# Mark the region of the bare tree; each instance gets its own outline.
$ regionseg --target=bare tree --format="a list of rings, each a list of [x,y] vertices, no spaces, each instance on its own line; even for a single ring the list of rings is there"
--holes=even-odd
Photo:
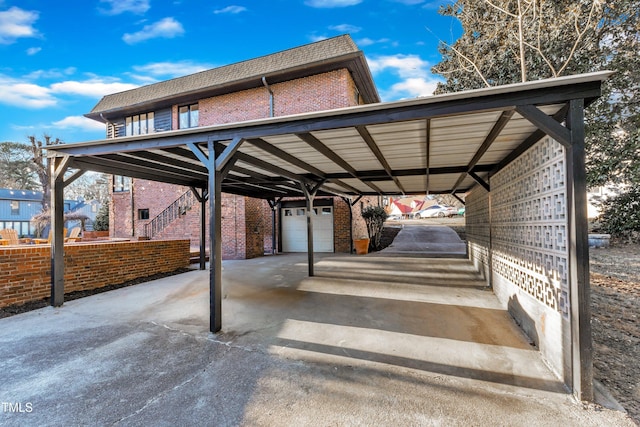
[[[46,147],[49,146],[63,144],[61,140],[57,138],[53,139],[50,135],[44,134],[43,136],[44,142],[34,136],[27,136],[31,144],[32,160],[35,165],[35,171],[41,184],[43,195],[42,203],[43,211],[48,210],[50,203],[50,195],[51,191],[49,175],[49,162],[46,156]]]
[[[585,54],[597,47],[599,27],[603,13],[603,0],[458,0],[453,4],[442,8],[440,13],[458,18],[465,29],[462,37],[453,44],[442,42],[440,50],[445,59],[434,67],[433,71],[446,77],[448,82],[439,86],[438,93],[488,86],[492,86],[558,76],[568,73],[581,72]]]

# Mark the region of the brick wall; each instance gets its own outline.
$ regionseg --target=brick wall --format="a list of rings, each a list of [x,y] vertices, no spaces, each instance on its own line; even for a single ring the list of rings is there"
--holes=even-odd
[[[274,115],[279,116],[339,108],[357,105],[355,86],[349,72],[345,69],[325,73],[270,85],[270,88],[274,95]],[[205,99],[199,101],[199,126],[238,122],[269,117],[269,94],[266,88],[262,87],[232,93]],[[177,117],[177,105],[174,109],[174,117]],[[174,124],[177,129],[177,118]]]
[[[271,84],[270,87],[274,94],[274,115],[278,116],[352,106],[360,103],[355,85],[347,69],[342,69],[280,83]],[[266,201],[257,201],[253,199],[222,194],[222,215],[223,259],[243,259],[262,255],[266,251],[270,253],[272,236],[271,211]],[[149,209],[149,219],[154,218],[189,188],[145,180],[132,179],[133,192],[112,193],[110,228],[111,237],[144,236],[143,227],[150,220],[138,220],[138,209]],[[199,100],[199,125],[202,126],[264,118],[269,116],[269,94],[265,87],[261,87]],[[200,208],[198,204],[154,239],[165,239],[186,238],[191,240],[191,246],[199,246]],[[348,228],[336,226],[335,247],[338,252],[349,252]],[[178,129],[178,105],[173,105],[172,110],[173,129]],[[344,211],[339,208],[336,217],[340,217],[340,224],[349,223],[344,218]]]
[[[221,201],[222,231],[222,259],[244,259],[246,252],[245,219],[245,197],[230,195],[223,192]]]
[[[139,278],[174,271],[189,265],[189,240],[174,240],[172,241],[156,241],[122,242],[89,244],[85,243],[65,245],[64,261],[65,265],[65,293],[82,290],[87,290],[122,283]],[[46,298],[50,296],[51,282],[51,272],[50,245],[29,245],[21,247],[0,247],[0,268],[3,274],[0,284],[0,307]]]
[[[245,236],[246,246],[245,259],[254,258],[264,255],[264,250],[265,232],[271,228],[271,224],[270,215],[264,216],[264,206],[267,202],[263,200],[247,197],[245,200]]]
[[[333,209],[334,219],[334,247],[336,252],[345,253],[349,253],[351,246],[351,224],[349,220],[349,204],[340,198],[334,198],[334,205]]]

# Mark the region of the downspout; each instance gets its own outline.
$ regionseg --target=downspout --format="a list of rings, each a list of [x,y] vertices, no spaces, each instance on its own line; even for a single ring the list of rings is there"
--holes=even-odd
[[[267,90],[269,94],[269,117],[274,117],[274,94],[266,80],[266,76],[263,76],[261,80],[263,84]]]

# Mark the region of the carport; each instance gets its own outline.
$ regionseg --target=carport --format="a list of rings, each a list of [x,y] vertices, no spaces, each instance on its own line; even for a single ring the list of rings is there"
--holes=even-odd
[[[202,204],[201,239],[204,243],[206,205],[210,216],[210,330],[217,333],[221,328],[221,192],[275,200],[292,196],[304,196],[307,204],[308,276],[314,276],[312,213],[313,199],[319,195],[337,195],[353,202],[363,195],[438,193],[467,194],[467,229],[470,256],[502,303],[529,334],[535,336],[541,351],[579,399],[593,399],[589,299],[586,187],[584,160],[584,109],[599,96],[601,83],[611,73],[601,72],[416,99],[136,136],[48,147],[51,164],[52,209],[52,305],[61,306],[64,298],[63,225],[63,188],[86,171],[96,171],[193,187]],[[201,266],[203,270],[205,247],[201,247]]]

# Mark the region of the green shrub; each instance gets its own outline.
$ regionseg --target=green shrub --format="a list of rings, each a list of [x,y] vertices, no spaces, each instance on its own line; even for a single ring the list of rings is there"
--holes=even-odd
[[[601,217],[602,224],[604,231],[615,237],[624,238],[631,240],[637,239],[640,234],[640,189],[636,188],[632,189],[615,197],[608,200],[603,206],[603,211]]]
[[[388,216],[384,209],[379,206],[368,206],[363,209],[361,215],[366,224],[370,240],[370,248],[373,250],[379,250],[381,245],[382,230],[384,223]]]
[[[109,203],[105,201],[101,206],[97,213],[96,218],[93,225],[93,229],[96,231],[109,231]]]

